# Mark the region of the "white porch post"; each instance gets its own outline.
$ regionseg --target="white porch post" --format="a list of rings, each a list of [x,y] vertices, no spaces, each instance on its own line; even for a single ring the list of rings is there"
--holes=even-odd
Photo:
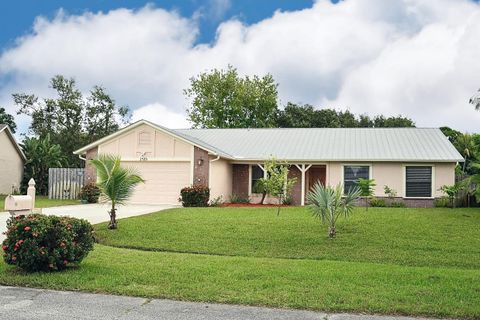
[[[305,201],[306,183],[305,179],[306,175],[305,174],[308,169],[312,166],[311,164],[307,166],[304,164],[301,165],[301,167],[297,164],[294,165],[301,171],[301,205],[303,206],[305,205]]]

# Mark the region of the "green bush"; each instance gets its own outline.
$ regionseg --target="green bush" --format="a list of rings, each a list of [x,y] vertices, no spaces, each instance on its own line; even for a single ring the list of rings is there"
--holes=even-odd
[[[372,198],[370,201],[370,206],[373,207],[387,207],[385,199]]]
[[[450,199],[447,197],[440,197],[442,198],[438,198],[434,199],[434,206],[437,207],[449,207],[450,205]]]
[[[394,201],[389,204],[389,207],[398,208],[405,208],[406,206],[407,205],[403,202],[399,201]]]
[[[186,187],[181,190],[180,194],[181,196],[179,200],[182,203],[183,207],[207,207],[209,203],[210,190],[207,186],[197,185],[193,185],[195,186]]]
[[[250,203],[250,200],[248,196],[244,196],[236,194],[232,194],[230,197],[230,203]]]
[[[90,183],[82,187],[82,188],[79,194],[80,199],[85,201],[88,203],[97,203],[100,195],[100,189],[94,183]]]
[[[8,264],[15,265],[29,272],[40,271],[51,271],[64,269],[70,264],[77,264],[81,262],[93,248],[93,229],[90,223],[86,220],[67,217],[49,216],[38,214],[33,214],[26,216],[22,215],[10,218],[7,222],[6,238],[3,242],[2,248],[4,252],[4,261]]]

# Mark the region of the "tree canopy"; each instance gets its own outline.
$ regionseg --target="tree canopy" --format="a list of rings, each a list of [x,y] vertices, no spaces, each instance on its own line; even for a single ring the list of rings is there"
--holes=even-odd
[[[190,79],[190,87],[184,90],[184,94],[191,104],[187,111],[188,118],[195,128],[253,128],[276,127],[277,101],[277,85],[270,73],[262,77],[255,76],[251,77],[247,76],[241,77],[235,68],[229,66],[227,70],[214,69],[209,72],[204,72]]]
[[[279,110],[277,121],[279,127],[290,128],[341,128],[364,127],[415,127],[415,123],[411,119],[401,116],[386,117],[382,115],[378,115],[371,118],[365,114],[357,116],[349,111],[338,111],[334,109],[317,109],[310,105],[299,105],[292,103],[288,103],[283,110]]]
[[[77,87],[74,78],[68,79],[58,74],[51,79],[50,86],[56,93],[56,97],[39,99],[35,94],[18,93],[12,94],[14,102],[18,108],[18,114],[25,114],[31,117],[30,134],[39,139],[43,139],[50,135],[52,144],[58,144],[66,158],[66,165],[74,167],[83,165],[78,157],[73,155],[73,151],[89,143],[118,130],[121,124],[128,123],[130,117],[129,108],[117,106],[115,102],[102,86],[95,86],[86,98]]]
[[[6,108],[0,107],[0,124],[4,124],[8,125],[13,134],[14,132],[15,134],[17,128],[16,124],[12,115],[7,113],[5,109]]]

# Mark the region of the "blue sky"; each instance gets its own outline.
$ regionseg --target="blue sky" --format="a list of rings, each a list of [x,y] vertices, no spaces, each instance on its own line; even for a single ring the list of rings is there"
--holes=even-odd
[[[238,18],[248,24],[254,23],[272,15],[275,10],[293,11],[312,6],[313,0],[244,0],[228,1],[188,0],[176,1],[172,0],[154,1],[112,0],[108,1],[102,0],[72,0],[66,1],[50,0],[46,1],[32,0],[18,0],[14,1],[0,1],[0,47],[1,48],[13,45],[16,38],[31,31],[32,24],[36,16],[54,17],[57,11],[61,8],[65,10],[70,14],[81,14],[87,11],[107,11],[118,8],[138,9],[149,3],[161,8],[178,11],[183,16],[189,17],[193,16],[198,12],[203,12],[205,16],[200,19],[200,34],[197,41],[209,43],[214,39],[216,30],[220,23],[233,17]]]
[[[49,79],[57,74],[75,78],[80,89],[86,93],[95,85],[103,85],[119,104],[131,106],[134,120],[145,119],[173,128],[188,127],[185,112],[190,103],[183,94],[191,77],[213,68],[236,67],[241,75],[263,75],[270,73],[278,84],[280,108],[288,102],[311,104],[317,108],[333,108],[361,114],[403,115],[412,118],[419,127],[435,127],[447,125],[462,131],[478,132],[479,114],[467,101],[480,88],[480,41],[480,4],[471,0],[344,0],[339,2],[327,0],[249,0],[121,1],[56,1],[0,1],[0,105],[13,114],[16,110],[10,94],[20,92],[33,93],[41,97],[51,97],[53,93],[48,86]],[[18,117],[19,132],[25,132],[31,119]]]

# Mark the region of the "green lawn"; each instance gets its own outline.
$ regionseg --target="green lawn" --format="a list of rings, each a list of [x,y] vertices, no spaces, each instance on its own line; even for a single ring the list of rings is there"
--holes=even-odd
[[[106,245],[151,250],[241,256],[305,259],[317,259],[383,263],[411,266],[450,267],[480,269],[480,209],[414,209],[392,208],[372,208],[367,212],[362,208],[358,208],[348,220],[340,219],[337,238],[333,241],[326,237],[327,229],[303,207],[284,208],[278,217],[275,208],[262,209],[256,208],[208,208],[174,209],[158,213],[127,219],[120,222],[118,232],[107,231],[106,224],[96,226],[96,233],[100,242]]]
[[[38,273],[28,275],[0,262],[0,284],[16,285],[188,300],[321,310],[470,318],[480,318],[480,211],[476,209],[370,209],[367,214],[363,209],[357,209],[351,217],[337,226],[338,238],[332,241],[326,238],[326,229],[303,208],[284,208],[277,218],[275,209],[212,208],[208,209],[175,209],[154,214],[121,220],[117,231],[107,231],[104,224],[96,226],[96,233],[101,242],[80,266],[60,273]],[[138,250],[112,247],[131,246],[146,249]],[[145,251],[159,250],[167,252]]]
[[[80,204],[80,200],[64,200],[48,199],[48,196],[36,196],[36,208],[44,208],[49,207],[60,206],[65,205]],[[6,195],[0,195],[0,211],[3,211],[4,207],[4,202]]]

